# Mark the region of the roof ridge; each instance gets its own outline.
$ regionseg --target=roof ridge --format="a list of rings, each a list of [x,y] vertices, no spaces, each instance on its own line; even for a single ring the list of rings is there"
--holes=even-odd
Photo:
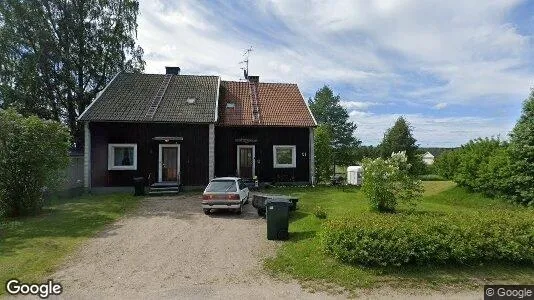
[[[298,85],[297,83],[279,82],[258,82],[258,84],[273,84],[290,85]],[[221,80],[221,82],[237,83],[241,83],[245,84],[249,82],[247,81],[241,81],[225,80]]]
[[[134,75],[147,76],[164,76],[169,74],[150,73],[143,73],[125,72],[123,70],[122,74]],[[221,77],[218,75],[207,75],[189,74],[178,74],[180,75],[171,74],[174,76],[181,77],[179,76],[186,77]]]

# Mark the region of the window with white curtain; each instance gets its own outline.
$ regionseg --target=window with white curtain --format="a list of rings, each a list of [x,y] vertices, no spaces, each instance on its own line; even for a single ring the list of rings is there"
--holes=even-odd
[[[137,144],[108,144],[108,170],[137,170]]]

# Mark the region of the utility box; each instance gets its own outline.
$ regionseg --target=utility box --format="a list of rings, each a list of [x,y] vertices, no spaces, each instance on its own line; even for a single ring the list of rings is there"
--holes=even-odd
[[[265,202],[267,225],[267,240],[285,240],[289,238],[288,228],[289,222],[289,212],[291,204],[290,200],[284,199],[277,198],[273,199],[270,199]]]
[[[363,174],[363,167],[361,166],[349,166],[347,169],[347,184],[354,185],[360,185],[362,184]]]

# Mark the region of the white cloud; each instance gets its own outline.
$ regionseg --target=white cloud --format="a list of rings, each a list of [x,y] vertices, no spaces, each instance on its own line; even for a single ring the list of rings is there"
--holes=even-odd
[[[532,57],[531,48],[532,37],[524,36],[518,33],[515,27],[506,20],[507,12],[521,2],[516,0],[510,1],[506,0],[486,2],[469,1],[337,1],[335,6],[329,3],[305,4],[296,4],[292,1],[289,7],[286,2],[279,3],[279,11],[295,24],[306,24],[302,28],[317,37],[331,34],[335,32],[365,36],[369,42],[360,47],[365,49],[367,44],[372,44],[376,50],[386,50],[400,55],[400,61],[388,63],[403,68],[426,72],[430,75],[440,79],[444,84],[422,88],[421,92],[433,92],[429,96],[457,102],[464,102],[474,98],[498,94],[512,94],[522,98],[528,91],[529,85],[534,83],[534,75],[532,71],[522,71],[521,67],[527,66],[526,57]],[[302,7],[306,7],[311,13],[303,14]],[[381,56],[382,63],[391,59]],[[415,95],[412,91],[406,95]]]
[[[365,110],[372,106],[375,106],[380,104],[376,102],[360,101],[340,101],[340,105],[349,110]]]
[[[434,108],[439,110],[442,109],[446,108],[448,105],[447,103],[443,102],[439,103],[438,102],[435,106],[434,104]]]
[[[183,0],[177,8],[170,8],[162,6],[160,1],[141,1],[138,34],[140,44],[145,48],[146,56],[158,58],[147,61],[146,73],[162,73],[165,65],[179,65],[185,73],[206,72],[205,67],[211,67],[212,71],[219,72],[224,78],[232,80],[238,79],[242,74],[239,63],[243,59],[242,52],[252,44],[251,37],[243,36],[235,32],[236,28],[225,28],[207,24],[205,19],[210,16],[202,16],[196,2]],[[308,35],[298,33],[299,37],[287,37],[288,46],[271,45],[266,41],[256,41],[250,60],[251,74],[258,74],[267,81],[297,82],[300,87],[317,89],[317,83],[336,82],[344,82],[368,84],[389,79],[394,76],[380,58],[370,50],[354,46],[342,47],[332,47],[326,54],[322,40],[309,39]],[[320,48],[314,49],[315,45],[320,45]],[[350,65],[358,67],[346,68]],[[281,32],[279,38],[284,38]],[[352,55],[346,55],[348,50]]]
[[[239,63],[243,59],[242,52],[251,45],[255,48],[250,58],[250,73],[260,75],[260,81],[297,82],[304,95],[311,95],[324,84],[329,84],[344,99],[365,99],[369,101],[343,101],[350,112],[367,129],[361,131],[363,141],[377,141],[397,114],[373,114],[377,103],[394,103],[387,106],[397,112],[407,105],[412,109],[419,109],[419,114],[412,114],[418,132],[423,132],[424,126],[432,128],[434,134],[422,135],[423,140],[440,144],[463,140],[460,134],[443,136],[452,128],[458,128],[471,138],[477,135],[494,135],[502,132],[502,126],[495,126],[489,121],[474,124],[473,120],[481,120],[479,116],[456,118],[447,122],[428,122],[437,118],[425,115],[424,109],[432,107],[438,110],[456,104],[476,106],[482,115],[490,115],[485,110],[486,105],[509,102],[514,98],[517,104],[524,99],[534,81],[532,36],[522,35],[508,19],[509,14],[522,0],[468,1],[459,0],[449,1],[342,0],[334,2],[295,0],[289,1],[261,0],[252,4],[217,2],[142,0],[140,4],[138,36],[147,60],[147,73],[163,73],[165,66],[180,66],[184,74],[218,74],[227,80],[236,80],[243,76]],[[211,5],[221,6],[215,9]]]
[[[430,90],[424,88],[421,94],[432,90],[432,96],[454,98],[462,98],[514,91],[523,95],[534,79],[534,74],[510,70],[524,64],[522,57],[526,54],[529,37],[521,36],[512,25],[504,21],[505,13],[519,1],[496,1],[486,4],[457,1],[347,1],[337,1],[335,6],[328,2],[286,1],[264,1],[257,6],[260,14],[271,8],[271,13],[280,18],[292,33],[276,32],[272,34],[288,45],[282,46],[269,44],[260,40],[251,58],[251,71],[276,81],[295,81],[311,85],[316,82],[345,82],[365,88],[390,88],[399,81],[407,80],[398,71],[398,67],[425,71],[448,83]],[[197,66],[212,66],[212,71],[219,71],[233,79],[240,76],[239,66],[242,50],[250,45],[252,37],[242,36],[232,28],[219,27],[196,1],[181,1],[177,7],[166,7],[158,1],[142,1],[139,22],[139,39],[149,57],[167,58],[147,61],[147,72],[162,72],[164,64],[180,64],[186,72],[205,70]],[[376,54],[384,50],[402,55],[402,60],[392,62],[390,57]],[[217,18],[237,18],[229,14]],[[234,11],[238,18],[247,18]],[[417,90],[407,95],[417,95]]]
[[[448,147],[461,145],[472,139],[480,137],[499,136],[505,140],[513,126],[513,122],[493,118],[471,117],[440,117],[426,116],[419,114],[409,114],[403,115],[413,128],[413,134],[417,141],[422,146],[437,146]],[[394,125],[397,118],[402,115],[396,114],[376,114],[365,112],[350,112],[351,121],[356,123],[358,127],[356,131],[355,135],[366,144],[376,144],[380,143],[386,130]]]

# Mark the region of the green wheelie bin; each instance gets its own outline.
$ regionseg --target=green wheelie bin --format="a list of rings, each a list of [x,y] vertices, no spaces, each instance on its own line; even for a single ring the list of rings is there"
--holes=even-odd
[[[275,199],[270,199],[265,202],[266,213],[267,227],[267,240],[285,240],[289,238],[288,228],[289,222],[289,213],[290,207],[292,203],[288,199],[274,198]]]

